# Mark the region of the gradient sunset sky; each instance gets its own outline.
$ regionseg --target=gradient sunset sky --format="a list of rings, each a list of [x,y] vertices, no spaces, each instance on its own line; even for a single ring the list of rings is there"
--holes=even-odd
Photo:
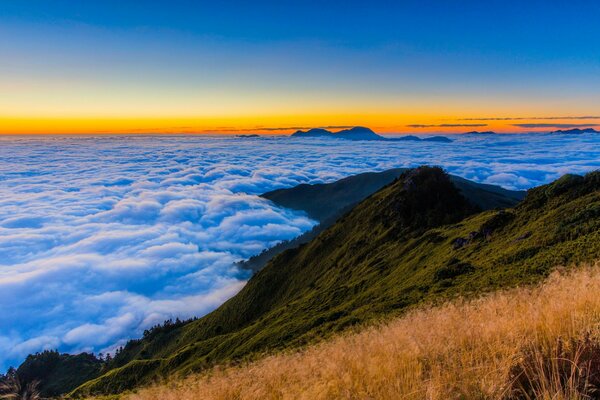
[[[253,132],[286,134],[298,128],[364,125],[382,133],[449,133],[483,129],[504,132],[546,131],[563,128],[600,126],[600,1],[393,1],[343,2],[283,1],[261,2],[144,1],[8,0],[0,2],[0,133],[224,133]]]

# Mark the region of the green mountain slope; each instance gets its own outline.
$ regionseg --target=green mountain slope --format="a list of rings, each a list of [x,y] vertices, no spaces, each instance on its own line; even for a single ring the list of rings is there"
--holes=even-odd
[[[371,172],[354,175],[328,184],[301,184],[289,189],[279,189],[265,193],[260,196],[266,198],[283,207],[304,211],[312,218],[323,221],[339,217],[341,214],[383,187],[389,184],[402,175],[407,169],[398,168],[379,172]],[[507,190],[499,186],[476,183],[450,174],[450,179],[465,196],[483,210],[511,207],[515,205],[525,197],[526,192]]]
[[[321,222],[333,218],[338,218],[340,213],[348,209],[396,179],[407,170],[398,168],[376,173],[371,172],[350,176],[331,183],[321,184],[301,184],[291,188],[279,189],[262,194],[261,197],[265,198],[282,207],[303,211],[312,218]]]
[[[385,171],[364,173],[347,177],[331,183],[323,184],[301,184],[291,188],[279,189],[262,194],[261,197],[268,199],[282,207],[302,211],[319,222],[313,229],[291,240],[281,242],[248,259],[238,263],[239,267],[252,270],[256,272],[263,268],[272,258],[286,250],[295,248],[310,241],[336,222],[340,217],[361,201],[398,178],[407,169],[392,169]]]
[[[264,352],[305,345],[357,324],[396,314],[423,302],[439,301],[455,295],[479,293],[501,287],[534,282],[545,276],[556,266],[597,259],[600,255],[600,172],[594,172],[584,176],[566,176],[555,182],[529,191],[525,200],[512,210],[476,212],[476,206],[466,200],[446,174],[438,168],[421,167],[404,173],[398,180],[368,198],[310,242],[296,249],[283,252],[252,278],[239,294],[205,317],[172,329],[159,329],[148,333],[144,339],[130,342],[115,358],[108,373],[81,386],[73,392],[74,396],[102,393],[116,393],[173,373],[185,373],[201,370],[213,364],[253,357]]]
[[[310,217],[321,222],[311,230],[292,240],[282,242],[245,261],[238,263],[240,267],[257,271],[261,269],[275,256],[286,250],[295,248],[302,244],[307,243],[333,224],[338,219],[358,203],[398,178],[406,169],[397,168],[379,172],[364,173],[344,178],[334,182],[325,184],[302,184],[291,188],[274,190],[261,195],[280,206],[306,212]],[[476,183],[450,174],[450,178],[464,196],[483,210],[512,207],[525,197],[526,192],[506,190],[499,186]]]

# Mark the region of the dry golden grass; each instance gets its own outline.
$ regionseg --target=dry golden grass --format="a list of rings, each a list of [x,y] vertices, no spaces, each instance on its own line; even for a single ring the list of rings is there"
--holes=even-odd
[[[592,386],[600,381],[600,342],[597,330],[600,322],[600,266],[579,267],[575,272],[554,274],[545,282],[536,288],[523,288],[494,293],[480,299],[455,301],[442,306],[416,310],[384,325],[368,328],[358,333],[348,334],[298,352],[270,356],[248,365],[216,368],[203,374],[144,389],[128,396],[129,400],[254,399],[494,399],[514,398],[581,399],[594,392]]]

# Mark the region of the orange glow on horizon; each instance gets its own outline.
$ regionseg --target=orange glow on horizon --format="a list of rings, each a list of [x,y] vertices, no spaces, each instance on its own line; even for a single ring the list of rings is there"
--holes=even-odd
[[[513,125],[545,122],[557,124],[570,124],[585,127],[593,127],[600,124],[600,119],[587,121],[559,120],[548,121],[539,119],[529,120],[524,119],[503,121],[492,121],[471,119],[465,122],[465,117],[438,117],[426,115],[414,116],[386,115],[311,115],[295,116],[264,116],[233,118],[150,118],[146,117],[134,118],[48,118],[0,117],[0,134],[5,135],[36,134],[229,134],[252,133],[277,135],[290,134],[299,129],[309,129],[315,127],[323,127],[335,131],[351,126],[366,126],[381,134],[430,134],[435,133],[448,134],[461,133],[469,131],[493,131],[501,133],[511,133],[555,130],[562,127],[534,127],[524,128]],[[415,121],[425,127],[415,127]]]

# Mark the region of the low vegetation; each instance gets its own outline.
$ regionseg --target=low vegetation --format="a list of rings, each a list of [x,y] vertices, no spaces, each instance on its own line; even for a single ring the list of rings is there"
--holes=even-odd
[[[500,291],[477,299],[452,301],[441,306],[415,309],[399,319],[354,333],[346,334],[299,352],[291,352],[267,357],[257,362],[236,366],[215,368],[203,374],[144,389],[125,397],[129,400],[256,399],[433,399],[554,399],[558,400],[597,399],[600,395],[600,265],[568,272],[556,271],[540,286]]]

